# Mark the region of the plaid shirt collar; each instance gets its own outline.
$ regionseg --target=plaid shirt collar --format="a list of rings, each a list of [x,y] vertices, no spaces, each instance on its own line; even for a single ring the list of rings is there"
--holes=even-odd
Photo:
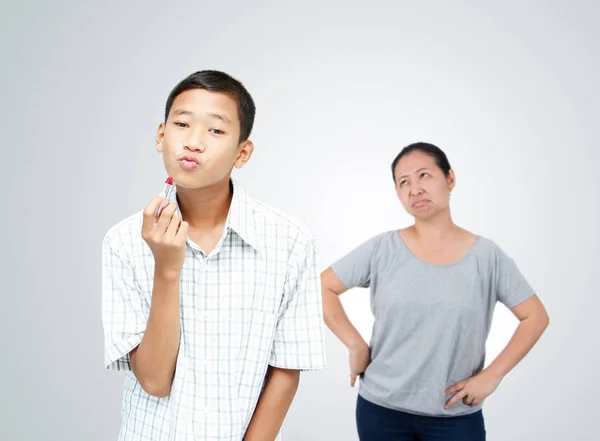
[[[230,184],[233,194],[226,221],[224,235],[226,234],[227,230],[232,230],[245,242],[252,247],[258,252],[264,254],[264,244],[261,244],[257,237],[256,226],[254,219],[255,214],[253,205],[255,202],[234,179],[230,179]],[[177,213],[181,216],[176,195],[176,184],[169,196],[170,201],[177,204]]]

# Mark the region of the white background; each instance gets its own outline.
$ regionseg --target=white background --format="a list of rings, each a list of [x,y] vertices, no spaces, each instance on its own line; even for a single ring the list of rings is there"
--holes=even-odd
[[[165,174],[153,140],[170,89],[190,72],[209,68],[223,70],[242,80],[256,100],[255,155],[245,169],[234,175],[251,195],[308,221],[318,235],[321,270],[372,235],[411,223],[396,198],[389,166],[402,147],[417,140],[435,143],[447,152],[458,179],[451,206],[457,224],[494,240],[513,257],[545,303],[552,319],[550,328],[528,358],[509,375],[484,407],[489,441],[599,440],[597,364],[600,360],[595,325],[600,304],[597,290],[599,201],[598,152],[600,33],[597,26],[600,9],[594,1],[507,1],[492,6],[474,2],[172,2],[37,2],[3,2],[0,13],[2,161],[5,200],[2,212],[2,305],[0,309],[1,379],[0,440],[96,441],[116,439],[119,424],[122,375],[103,370],[103,340],[100,313],[101,239],[110,226],[141,208],[161,189]],[[346,350],[328,333],[329,370],[303,374],[300,388],[285,424],[285,441],[356,441],[354,410],[356,390],[349,387]],[[343,296],[349,315],[368,339],[371,327],[367,290],[356,290]],[[517,322],[499,305],[489,343],[489,356],[493,358],[508,340]]]

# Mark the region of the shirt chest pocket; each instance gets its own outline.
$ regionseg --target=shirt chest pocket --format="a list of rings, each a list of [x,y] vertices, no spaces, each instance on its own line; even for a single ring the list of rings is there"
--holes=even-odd
[[[283,286],[277,286],[275,280],[267,276],[268,272],[265,268],[257,268],[250,272],[241,272],[235,275],[233,279],[234,302],[237,307],[236,312],[239,335],[239,350],[236,355],[236,362],[238,373],[238,378],[242,383],[245,379],[252,383],[254,383],[247,374],[260,375],[260,371],[255,373],[255,366],[264,365],[268,362],[268,354],[271,349],[278,311],[281,304]]]

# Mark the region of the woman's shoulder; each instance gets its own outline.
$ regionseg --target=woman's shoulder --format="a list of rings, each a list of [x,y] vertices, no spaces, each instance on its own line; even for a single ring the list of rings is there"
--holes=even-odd
[[[360,253],[364,253],[368,254],[372,257],[383,255],[386,255],[395,248],[399,239],[398,234],[398,230],[389,230],[383,232],[377,233],[368,237],[367,239],[363,238],[359,240],[358,244],[353,247],[353,252]]]
[[[396,238],[394,237],[398,235],[398,230],[390,230],[378,233],[371,236],[368,239],[364,240],[360,246],[370,248],[374,251],[389,247],[394,241]]]
[[[398,235],[398,230],[389,230],[379,233],[373,234],[366,239],[362,239],[362,243],[370,243],[376,245],[385,242],[394,240],[395,236]]]
[[[482,235],[477,235],[476,243],[477,247],[478,254],[482,257],[489,258],[487,259],[495,260],[500,257],[504,256],[504,252],[497,242],[489,237]]]

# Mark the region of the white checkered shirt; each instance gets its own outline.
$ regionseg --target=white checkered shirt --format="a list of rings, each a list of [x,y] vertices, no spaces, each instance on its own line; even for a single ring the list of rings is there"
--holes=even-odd
[[[154,260],[150,249],[141,237],[142,211],[109,229],[103,241],[102,313],[105,339],[105,364],[107,368],[126,371],[122,403],[122,421],[118,440],[124,441],[240,441],[249,424],[263,386],[268,365],[287,369],[308,370],[325,368],[325,347],[320,284],[316,262],[315,237],[306,224],[252,198],[233,180],[233,197],[223,234],[215,249],[208,256],[188,238],[180,285],[181,342],[170,396],[162,398],[151,396],[144,391],[131,370],[129,352],[141,342],[148,321],[153,283]],[[172,200],[177,202],[173,191]]]

